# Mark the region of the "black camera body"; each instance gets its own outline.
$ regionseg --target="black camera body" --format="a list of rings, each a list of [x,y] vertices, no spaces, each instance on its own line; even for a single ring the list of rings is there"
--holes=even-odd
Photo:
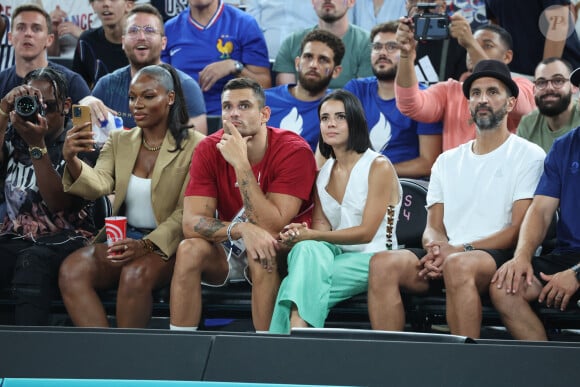
[[[436,13],[429,13],[429,10],[433,8],[433,3],[418,3],[417,7],[420,12],[413,16],[414,28],[414,38],[419,41],[440,40],[448,39],[450,35],[449,32],[449,23],[450,25],[449,17],[444,13],[440,14]]]
[[[22,118],[33,123],[38,124],[37,115],[45,116],[44,106],[40,103],[39,98],[35,95],[33,96],[29,95],[25,95],[16,98],[15,103],[15,112]]]

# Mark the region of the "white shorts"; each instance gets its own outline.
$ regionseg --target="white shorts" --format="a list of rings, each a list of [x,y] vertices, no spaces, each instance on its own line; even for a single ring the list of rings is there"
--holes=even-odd
[[[230,283],[248,282],[251,286],[252,284],[248,274],[248,268],[247,257],[245,253],[242,256],[238,257],[235,255],[230,253],[230,249],[222,244],[222,246],[226,254],[229,268],[227,276],[221,284],[210,284],[202,281],[202,285],[216,288],[225,286]]]

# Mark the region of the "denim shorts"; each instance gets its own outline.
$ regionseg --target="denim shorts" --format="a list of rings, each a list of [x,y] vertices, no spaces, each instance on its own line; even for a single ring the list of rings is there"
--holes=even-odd
[[[127,238],[132,238],[130,239],[138,240],[143,239],[143,237],[147,235],[154,230],[150,229],[138,228],[132,226],[129,224],[127,224]]]

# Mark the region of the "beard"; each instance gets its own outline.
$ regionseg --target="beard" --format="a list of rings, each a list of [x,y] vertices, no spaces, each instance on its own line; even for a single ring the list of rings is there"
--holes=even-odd
[[[151,65],[155,65],[159,63],[157,59],[155,58],[147,58],[146,60],[142,60],[135,58],[128,57],[129,63],[135,67],[140,69]]]
[[[572,94],[570,92],[565,95],[558,95],[560,99],[556,102],[547,104],[546,102],[542,101],[541,97],[536,96],[535,99],[536,104],[541,114],[548,117],[553,117],[557,116],[563,112],[567,109],[571,101]],[[556,95],[555,93],[551,95]]]
[[[471,111],[471,115],[479,130],[489,130],[497,128],[501,122],[507,114],[507,103],[495,112],[491,108],[485,107],[478,108],[474,111]],[[481,110],[487,110],[490,114],[487,116],[481,117],[476,114]]]
[[[394,80],[396,76],[397,69],[396,65],[391,68],[384,70],[377,69],[377,68],[373,66],[372,69],[373,73],[378,80],[381,81],[390,81]]]
[[[344,15],[334,15],[326,14],[328,15],[323,15],[321,18],[324,22],[329,23],[333,23],[340,19]]]
[[[308,79],[301,71],[298,74],[299,81],[301,86],[311,94],[317,94],[322,92],[327,89],[332,79],[330,75],[326,76],[323,76],[317,80]]]
[[[139,57],[130,50],[126,50],[125,53],[127,57],[130,64],[137,68],[142,68],[151,65],[155,65],[159,63],[159,59],[160,55],[156,55],[152,53],[146,57]]]
[[[323,9],[322,14],[323,15],[318,15],[324,22],[329,23],[333,23],[339,20],[345,16],[348,10],[346,10],[342,13],[340,14],[336,13],[332,14],[326,13]]]

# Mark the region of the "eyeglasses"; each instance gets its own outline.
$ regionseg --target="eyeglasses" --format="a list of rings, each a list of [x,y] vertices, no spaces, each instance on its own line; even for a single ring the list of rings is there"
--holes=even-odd
[[[545,89],[548,85],[548,83],[551,83],[553,88],[558,89],[562,88],[567,81],[568,83],[569,79],[568,78],[558,77],[559,78],[547,79],[539,79],[534,82],[536,88],[540,90]]]
[[[133,38],[137,37],[140,33],[142,30],[145,37],[150,38],[158,34],[159,34],[159,30],[152,26],[148,25],[144,26],[132,25],[127,30],[127,35],[128,35]]]
[[[373,51],[378,52],[379,52],[384,48],[385,48],[387,52],[391,53],[395,51],[400,49],[400,47],[398,43],[394,42],[390,42],[384,43],[376,42],[371,44],[370,43],[370,47]]]
[[[57,101],[55,100],[48,100],[50,101],[45,100],[44,102],[45,106],[45,110],[44,108],[45,113],[54,113],[59,111],[59,106]]]

